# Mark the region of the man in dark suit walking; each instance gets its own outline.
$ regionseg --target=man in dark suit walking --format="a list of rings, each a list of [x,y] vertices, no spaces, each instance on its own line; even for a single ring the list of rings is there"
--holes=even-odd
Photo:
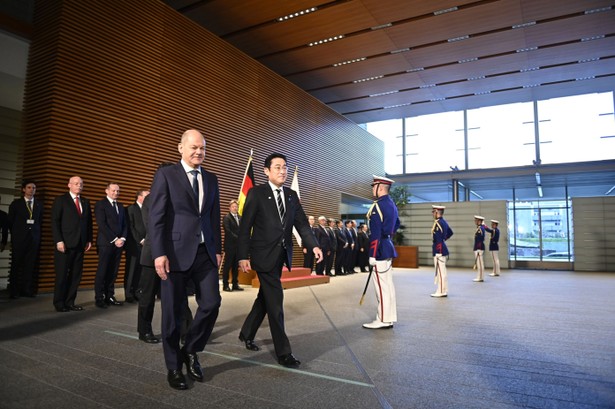
[[[117,276],[122,254],[128,233],[125,210],[122,204],[117,201],[120,193],[120,186],[116,183],[110,182],[105,189],[106,197],[95,204],[95,216],[98,227],[97,242],[97,250],[99,261],[95,279],[95,305],[100,308],[105,308],[109,305],[121,306],[122,302],[116,300],[114,285]]]
[[[83,189],[83,180],[77,176],[72,176],[68,184],[69,192],[56,198],[52,206],[52,234],[55,245],[54,262],[55,271],[54,306],[57,312],[78,311],[84,310],[82,306],[74,304],[82,274],[84,253],[91,248],[92,238],[92,215],[89,201],[80,195]]]
[[[9,297],[16,298],[21,296],[32,297],[36,295],[38,287],[38,263],[41,233],[41,226],[43,211],[43,204],[34,198],[36,191],[36,184],[30,180],[25,180],[22,184],[23,198],[15,199],[9,206],[8,218],[10,227],[12,247],[11,260],[11,267],[9,275]]]
[[[138,311],[137,328],[140,340],[146,343],[152,344],[161,342],[154,334],[152,326],[156,297],[160,288],[160,278],[156,272],[152,255],[151,244],[148,233],[149,229],[148,226],[150,201],[151,197],[148,194],[143,200],[141,211],[145,234],[140,258],[141,270],[140,279],[138,283]],[[184,337],[192,321],[192,315],[188,305],[188,300],[185,298],[184,309],[184,314],[182,322],[181,337]],[[168,162],[164,162],[158,167],[173,166],[176,163]]]
[[[253,188],[248,192],[242,215],[238,243],[239,266],[245,273],[253,268],[257,273],[260,283],[258,295],[240,331],[239,338],[249,350],[260,350],[253,340],[266,314],[267,315],[277,357],[280,364],[289,367],[297,367],[301,362],[293,356],[289,341],[284,329],[283,290],[281,280],[282,268],[284,264],[290,269],[292,265],[292,230],[294,225],[301,237],[303,245],[313,252],[317,263],[322,262],[323,256],[299,200],[297,193],[291,189],[283,187],[288,172],[285,155],[274,153],[265,158],[264,170],[269,182]]]
[[[205,157],[206,140],[198,130],[189,130],[184,133],[178,146],[182,159],[175,165],[160,168],[155,175],[150,194],[150,207],[148,228],[155,268],[161,279],[162,325],[162,337],[165,362],[168,370],[167,379],[171,388],[186,390],[188,386],[181,367],[186,364],[188,374],[192,379],[202,382],[204,376],[196,353],[203,350],[213,330],[221,302],[218,279],[218,267],[221,261],[222,245],[221,240],[219,190],[217,177],[201,167]],[[194,283],[196,301],[198,305],[193,321],[186,335],[183,348],[179,348],[182,316],[186,302],[186,285],[190,280]]]
[[[238,214],[238,202],[235,200],[231,200],[229,204],[229,213],[224,216],[223,221],[223,226],[225,234],[224,245],[224,252],[223,283],[223,291],[244,291],[238,284],[238,270],[237,247],[237,241],[239,229],[240,217]],[[232,290],[229,286],[229,271],[232,275]]]
[[[126,261],[124,281],[124,285],[125,301],[131,303],[137,300],[137,294],[141,271],[140,257],[145,238],[146,233],[141,210],[144,199],[149,194],[149,190],[139,190],[136,195],[135,202],[126,208],[127,221],[128,227],[128,235],[126,245]]]

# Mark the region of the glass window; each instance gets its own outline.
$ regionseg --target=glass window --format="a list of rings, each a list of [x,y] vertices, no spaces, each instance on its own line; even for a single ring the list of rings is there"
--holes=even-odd
[[[468,169],[493,168],[531,165],[535,159],[534,110],[532,102],[526,102],[467,110],[468,142]]]
[[[384,169],[387,174],[399,174],[403,173],[403,168],[402,123],[402,119],[393,119],[395,120],[390,120],[367,123],[365,129],[373,135],[384,142],[384,149],[385,153],[384,164]]]
[[[511,260],[569,261],[573,261],[574,257],[572,253],[572,215],[567,201],[545,201],[543,202],[523,202],[509,203],[509,220],[513,221],[514,229],[509,230],[509,252]]]
[[[542,163],[564,163],[603,160],[612,160],[615,156],[615,124],[613,100],[613,92],[590,94],[552,99],[538,102],[539,129],[540,141],[540,154]]]
[[[463,132],[464,126],[463,111],[450,112],[406,118],[406,173],[449,171],[451,167],[465,168],[464,141],[464,136]]]

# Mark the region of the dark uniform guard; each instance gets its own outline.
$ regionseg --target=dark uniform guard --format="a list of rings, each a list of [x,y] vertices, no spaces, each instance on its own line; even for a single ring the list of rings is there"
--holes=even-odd
[[[448,282],[446,266],[446,262],[448,258],[449,252],[445,242],[453,235],[453,231],[443,217],[445,206],[432,205],[432,212],[434,219],[434,223],[431,230],[433,242],[432,248],[432,252],[434,259],[434,265],[436,270],[434,282],[437,286],[436,292],[431,294],[432,297],[447,297],[448,287]]]
[[[377,318],[372,322],[363,324],[363,328],[374,329],[392,328],[397,319],[395,289],[392,277],[392,261],[397,255],[392,239],[400,224],[397,207],[389,195],[390,187],[394,181],[384,177],[374,176],[372,185],[373,195],[376,199],[367,214],[369,221],[370,234],[369,263],[375,270],[371,277],[373,282],[378,302]]]
[[[492,256],[493,260],[493,272],[489,276],[500,276],[499,247],[498,243],[499,241],[500,231],[498,227],[499,221],[495,220],[491,220],[491,228],[485,227],[485,230],[491,234],[489,245],[489,250]]]

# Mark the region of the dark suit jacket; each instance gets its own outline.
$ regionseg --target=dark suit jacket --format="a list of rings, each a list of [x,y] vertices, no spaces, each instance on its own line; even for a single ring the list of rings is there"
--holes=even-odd
[[[138,244],[144,239],[146,232],[142,214],[142,209],[136,202],[126,208],[126,212],[128,220],[128,229],[129,235],[126,247],[127,252],[131,254],[137,254],[142,247]]]
[[[200,210],[195,202],[192,187],[181,163],[175,165],[163,167],[156,172],[149,197],[151,196],[149,211],[148,234],[151,241],[152,255],[153,259],[165,255],[169,258],[171,271],[187,271],[192,265],[195,259],[200,241],[201,230],[203,232],[205,244],[209,255],[213,263],[217,264],[216,254],[222,254],[220,218],[219,190],[217,176],[201,168],[203,178],[204,192],[203,204]]]
[[[113,241],[117,238],[126,238],[128,234],[125,210],[123,206],[119,201],[117,204],[119,213],[113,207],[109,200],[106,197],[95,204],[95,214],[98,227],[97,240],[97,246],[114,246]]]
[[[92,242],[93,235],[92,228],[92,214],[89,200],[80,195],[80,200],[82,212],[81,216],[78,215],[77,209],[69,192],[55,198],[52,207],[52,232],[54,243],[63,242],[67,248],[75,248],[79,246],[85,246],[87,242]]]
[[[302,239],[303,244],[311,251],[318,245],[296,192],[284,186],[283,193],[286,209],[284,226],[280,220],[275,196],[269,184],[269,182],[255,187],[249,191],[244,205],[238,240],[238,260],[250,259],[252,268],[258,272],[267,272],[273,270],[279,259],[283,240],[286,246],[285,261],[290,270],[292,264],[292,227],[296,227]]]
[[[1,210],[0,211],[0,219],[1,241],[2,245],[6,245],[8,238],[8,236],[10,225],[7,213]]]
[[[27,207],[26,200],[22,197],[14,200],[9,207],[8,219],[11,231],[11,240],[13,244],[18,246],[23,243],[28,239],[28,234],[30,234],[35,245],[39,243],[41,235],[41,226],[43,211],[43,203],[36,199],[33,199],[32,214],[33,224],[28,224],[27,221],[30,217],[30,212]]]
[[[223,226],[225,234],[224,247],[225,252],[232,252],[237,250],[237,242],[239,230],[239,226],[233,215],[231,213],[227,213],[223,219]],[[241,216],[238,215],[239,220],[241,221]]]
[[[154,265],[151,248],[151,242],[149,236],[149,208],[150,194],[144,198],[141,210],[143,223],[146,234],[141,253],[140,263],[145,266],[154,267]]]
[[[323,253],[331,250],[331,246],[330,237],[326,229],[320,226],[319,226],[314,229],[314,230],[317,241]]]

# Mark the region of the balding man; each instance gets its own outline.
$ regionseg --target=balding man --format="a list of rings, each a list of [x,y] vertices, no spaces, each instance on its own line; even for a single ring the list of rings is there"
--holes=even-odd
[[[81,196],[84,184],[82,179],[78,176],[72,176],[67,184],[70,191],[56,198],[52,206],[52,233],[55,246],[54,260],[55,272],[54,306],[57,312],[80,311],[84,309],[75,302],[82,274],[84,253],[90,249],[93,235],[92,230],[92,214],[89,201]]]

